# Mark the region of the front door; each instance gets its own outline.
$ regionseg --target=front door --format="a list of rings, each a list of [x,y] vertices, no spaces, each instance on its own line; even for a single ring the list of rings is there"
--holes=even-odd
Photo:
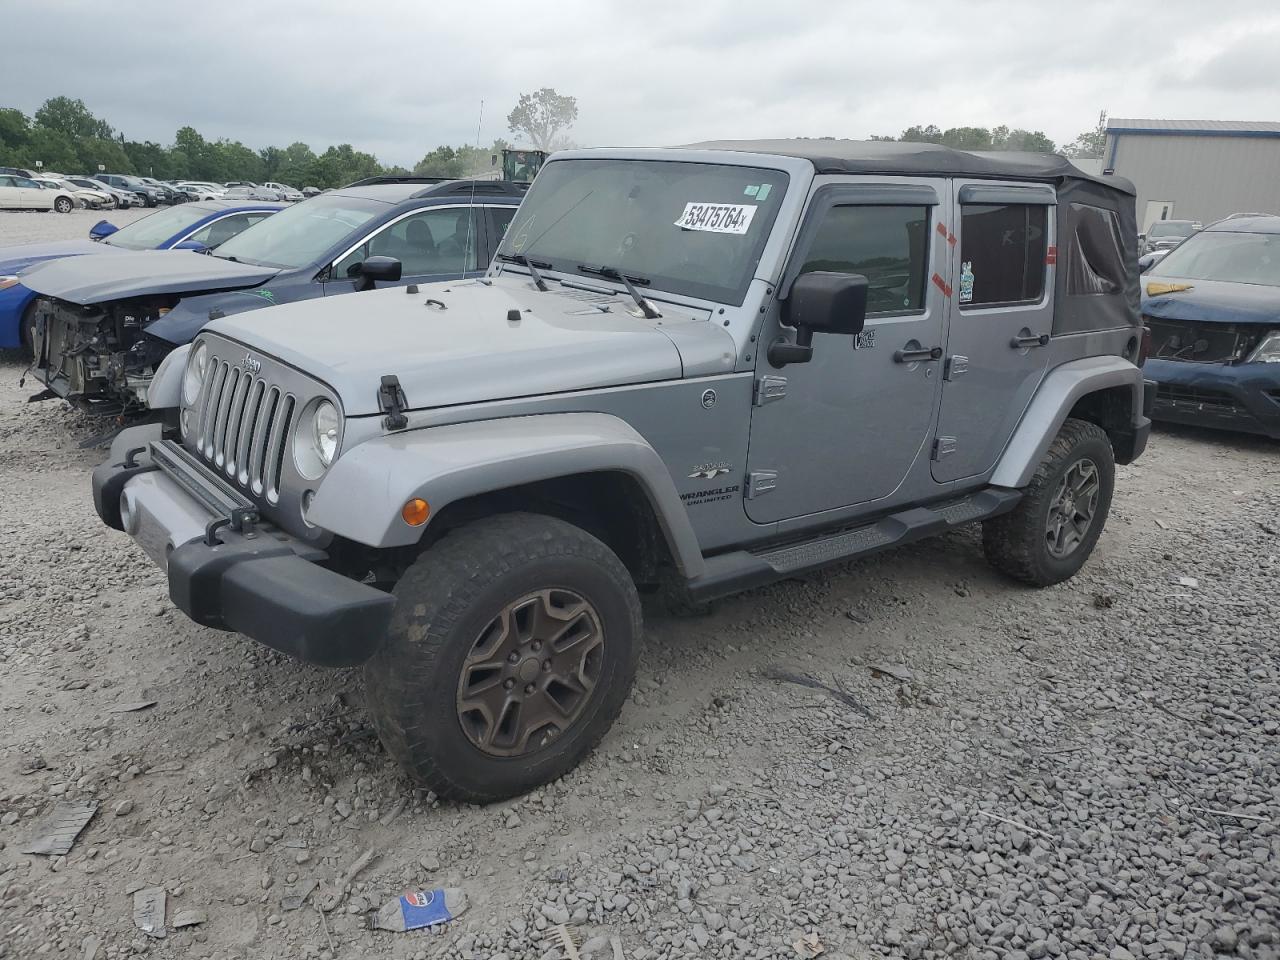
[[[952,217],[959,240],[951,251],[955,291],[949,331],[941,411],[934,445],[932,470],[935,481],[946,482],[978,476],[993,468],[1045,372],[1052,321],[1053,275],[1057,254],[1053,241],[1055,192],[1051,186],[956,182],[957,205]]]
[[[751,423],[746,511],[753,522],[767,523],[875,501],[889,503],[931,436],[938,389],[944,326],[947,241],[938,230],[938,212],[950,198],[946,180],[910,180],[831,184],[815,189],[783,283],[804,272],[827,271],[865,275],[869,280],[868,315],[864,332],[857,336],[815,334],[811,361],[774,368],[767,360],[769,342],[791,333],[776,316],[764,323],[757,365],[757,395]]]
[[[325,284],[325,295],[350,292],[356,283],[350,271],[370,256],[385,256],[401,260],[403,283],[459,279],[487,268],[489,258],[480,255],[487,245],[482,206],[459,205],[427,208],[415,211],[390,222],[362,240],[336,261]]]

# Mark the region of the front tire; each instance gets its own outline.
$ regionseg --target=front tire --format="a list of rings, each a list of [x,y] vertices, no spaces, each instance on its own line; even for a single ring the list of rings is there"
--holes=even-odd
[[[485,518],[455,529],[422,553],[393,589],[398,601],[385,642],[364,667],[369,713],[387,751],[411,777],[445,799],[485,803],[521,794],[571,771],[595,746],[617,717],[633,681],[639,655],[642,621],[638,595],[626,567],[605,544],[578,527],[550,516],[516,513]]]
[[[58,212],[64,214],[69,213],[74,207],[73,201],[65,197],[60,197],[55,200],[54,209]]]
[[[1075,575],[1090,557],[1105,524],[1114,491],[1115,470],[1114,455],[1107,434],[1095,424],[1068,418],[1050,446],[1016,509],[983,524],[983,547],[988,561],[996,568],[1015,579],[1038,587],[1060,583]]]

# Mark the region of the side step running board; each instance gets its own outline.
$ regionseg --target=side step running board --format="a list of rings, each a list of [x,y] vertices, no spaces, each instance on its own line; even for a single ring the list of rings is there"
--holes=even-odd
[[[918,507],[889,515],[865,525],[826,532],[814,537],[763,548],[759,552],[737,551],[706,558],[706,573],[689,583],[688,588],[693,599],[705,601],[832,564],[860,557],[936,535],[966,524],[994,517],[1013,509],[1021,499],[1021,491],[989,488],[962,499],[930,507]]]

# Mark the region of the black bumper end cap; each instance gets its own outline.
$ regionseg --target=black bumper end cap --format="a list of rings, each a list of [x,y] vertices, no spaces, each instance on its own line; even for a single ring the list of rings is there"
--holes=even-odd
[[[92,474],[92,492],[95,509],[102,521],[109,527],[120,531],[124,530],[120,507],[121,497],[125,484],[136,475],[156,469],[153,465],[145,464],[126,466],[119,464],[102,463],[95,467]]]
[[[386,634],[395,604],[394,596],[304,560],[280,542],[237,537],[229,542],[211,546],[198,539],[177,547],[169,556],[170,595],[175,604],[201,625],[238,632],[266,646],[312,664],[329,667],[349,667],[361,664],[377,650]]]

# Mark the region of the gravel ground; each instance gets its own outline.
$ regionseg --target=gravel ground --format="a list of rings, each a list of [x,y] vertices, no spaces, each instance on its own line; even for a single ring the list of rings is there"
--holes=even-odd
[[[89,472],[101,453],[80,446],[106,427],[52,403],[27,406],[12,355],[0,370],[0,814],[0,956],[215,958],[568,958],[554,927],[566,923],[584,958],[640,958],[1023,958],[1280,957],[1280,672],[1273,584],[1280,564],[1280,446],[1264,440],[1195,431],[1158,431],[1140,464],[1120,468],[1113,514],[1095,556],[1075,581],[1040,592],[1010,584],[983,564],[976,531],[966,531],[724,602],[705,618],[675,619],[650,611],[638,685],[613,731],[579,771],[516,802],[483,808],[438,804],[399,775],[365,724],[360,674],[299,666],[237,637],[195,627],[170,605],[162,578],[127,538],[100,527],[89,500]],[[407,889],[462,887],[471,908],[441,933],[368,931],[366,913]],[[19,853],[57,801],[101,804],[69,856],[50,858]],[[133,893],[154,886],[167,891],[168,937],[148,938],[133,924]],[[285,908],[313,880],[321,884],[300,909]],[[317,909],[332,889],[345,891],[334,910]],[[342,883],[366,850],[369,864]]]
[[[54,240],[87,238],[89,229],[100,220],[106,219],[120,227],[156,210],[143,208],[130,208],[125,210],[112,210],[98,211],[79,209],[67,214],[59,214],[54,212],[16,211],[0,212],[0,247],[13,244]]]

